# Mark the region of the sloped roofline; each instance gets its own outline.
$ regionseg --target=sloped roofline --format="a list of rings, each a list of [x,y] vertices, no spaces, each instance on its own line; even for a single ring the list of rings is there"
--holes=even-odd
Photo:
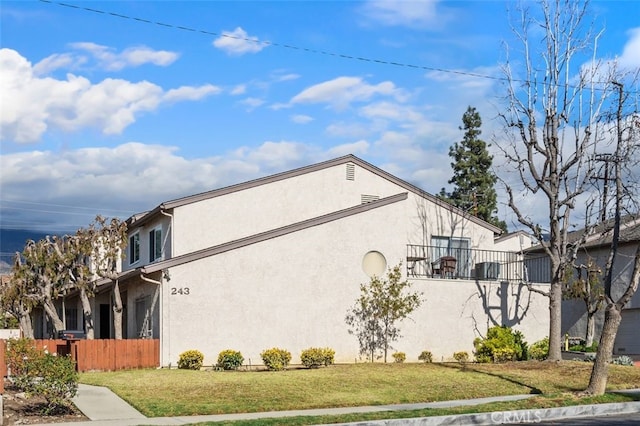
[[[401,193],[370,202],[295,223],[271,230],[241,238],[236,240],[177,256],[167,260],[154,263],[132,270],[124,272],[119,278],[124,279],[137,275],[141,273],[146,274],[155,272],[237,249],[254,244],[327,223],[372,210],[402,201],[408,199],[408,192]]]
[[[287,179],[344,164],[353,163],[405,189],[442,207],[460,215],[477,224],[491,230],[495,234],[503,233],[501,229],[454,206],[399,178],[351,154],[341,157],[268,176],[229,186],[180,198],[164,202],[142,216],[133,216],[126,221],[129,228],[141,226],[150,221],[162,212],[185,205],[225,195],[251,188]]]

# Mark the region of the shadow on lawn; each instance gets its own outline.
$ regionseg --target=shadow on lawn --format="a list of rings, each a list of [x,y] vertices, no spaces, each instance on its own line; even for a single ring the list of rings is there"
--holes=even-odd
[[[519,385],[530,389],[530,394],[543,394],[542,390],[502,374],[485,371],[473,368],[473,364],[453,364],[441,363],[440,365],[447,368],[455,369],[461,371],[471,371],[477,373],[483,374],[501,379],[517,385]]]

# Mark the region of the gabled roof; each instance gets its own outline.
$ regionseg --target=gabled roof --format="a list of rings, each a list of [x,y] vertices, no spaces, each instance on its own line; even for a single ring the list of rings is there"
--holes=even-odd
[[[496,234],[500,234],[503,230],[460,209],[385,171],[349,153],[349,155],[292,170],[221,188],[164,202],[146,214],[133,216],[127,220],[128,228],[141,226],[157,217],[161,212],[185,205],[221,196],[266,184],[283,180],[344,164],[353,163],[415,194],[457,214],[465,217],[469,220],[490,230]]]
[[[148,274],[226,252],[299,231],[372,210],[402,201],[407,200],[408,194],[405,192],[367,203],[334,212],[260,233],[179,256],[163,261],[154,263],[132,270],[124,272],[119,279],[126,279],[141,274]]]

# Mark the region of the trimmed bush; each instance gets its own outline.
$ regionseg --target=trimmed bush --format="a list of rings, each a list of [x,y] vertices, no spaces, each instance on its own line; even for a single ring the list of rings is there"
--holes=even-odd
[[[419,360],[424,362],[427,363],[431,363],[433,357],[431,352],[426,350],[424,351],[422,351],[418,358]]]
[[[333,364],[334,362],[335,351],[330,348],[312,348],[314,347],[303,350],[300,356],[301,362],[305,367],[310,368],[318,368],[321,366],[327,366]]]
[[[616,365],[627,366],[634,366],[634,361],[628,356],[624,355],[619,357],[612,360],[612,364]]]
[[[522,332],[512,330],[510,327],[501,326],[494,326],[487,331],[487,335],[485,339],[478,338],[474,339],[475,355],[476,360],[481,363],[498,362],[525,360],[528,358],[527,349],[527,345],[523,338]]]
[[[291,353],[286,350],[278,348],[273,348],[265,350],[261,353],[261,357],[265,366],[272,371],[277,371],[284,370],[289,364],[291,360]]]
[[[196,350],[187,350],[179,355],[178,366],[179,369],[200,370],[203,364],[204,356],[200,351]]]
[[[244,359],[241,352],[229,349],[219,352],[216,366],[225,370],[236,370],[244,363]]]
[[[48,415],[65,411],[72,406],[72,398],[77,394],[78,380],[78,375],[75,369],[75,362],[68,356],[58,356],[49,352],[35,349],[33,341],[28,339],[10,339],[7,352],[7,362],[14,384],[28,396],[36,395],[44,398],[47,402],[43,409],[42,414]]]
[[[544,360],[548,357],[549,347],[549,338],[545,336],[545,338],[532,344],[529,348],[528,352],[530,359],[539,360]]]
[[[403,352],[396,352],[392,354],[395,363],[403,363],[406,359],[406,354]]]
[[[469,356],[468,352],[464,351],[459,351],[461,352],[456,352],[453,354],[453,358],[460,363],[462,363],[463,364],[468,362],[469,360]]]

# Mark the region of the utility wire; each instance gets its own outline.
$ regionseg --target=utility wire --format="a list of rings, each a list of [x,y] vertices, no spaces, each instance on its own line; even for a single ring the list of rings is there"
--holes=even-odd
[[[452,74],[498,81],[515,82],[533,84],[528,80],[494,76],[464,71],[454,70],[428,66],[397,62],[371,58],[338,53],[274,42],[257,40],[228,34],[223,34],[215,32],[140,18],[103,10],[49,0],[38,0],[42,2],[61,6],[115,17],[158,26],[184,31],[199,33],[211,36],[224,37],[259,44],[301,51],[310,53],[336,57],[349,60],[354,60],[379,64]],[[557,85],[566,88],[579,88],[582,86],[568,85]],[[610,82],[594,82],[594,83],[604,85]],[[535,82],[540,84],[547,85],[551,83],[539,82]],[[606,90],[601,88],[593,88],[593,90]]]

